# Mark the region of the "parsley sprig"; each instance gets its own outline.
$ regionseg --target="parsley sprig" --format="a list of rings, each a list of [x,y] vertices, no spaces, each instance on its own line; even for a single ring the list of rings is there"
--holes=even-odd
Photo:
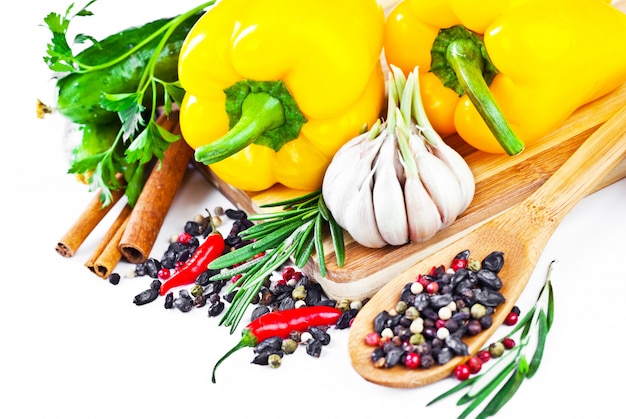
[[[234,283],[230,284],[227,293],[237,291],[234,297],[219,324],[231,327],[231,333],[235,331],[251,301],[257,296],[265,280],[276,270],[292,258],[296,267],[303,268],[314,252],[318,255],[319,272],[323,276],[327,274],[323,241],[324,228],[328,228],[332,239],[337,265],[343,266],[345,258],[345,247],[342,230],[325,205],[321,191],[318,190],[300,197],[264,205],[261,207],[283,207],[280,211],[263,214],[255,214],[248,217],[251,221],[263,221],[239,233],[242,240],[250,240],[250,243],[220,257],[209,264],[209,269],[222,269],[222,272],[210,278],[214,281],[228,279],[239,274],[243,275]]]
[[[88,179],[92,189],[102,190],[103,205],[108,205],[111,201],[111,190],[120,188],[125,184],[128,200],[131,205],[135,203],[143,186],[147,165],[154,159],[162,160],[165,151],[171,143],[177,140],[181,137],[168,131],[156,123],[158,97],[162,99],[164,114],[170,115],[174,103],[180,104],[184,95],[184,90],[178,80],[170,82],[157,78],[155,72],[159,57],[172,33],[187,19],[215,3],[215,0],[204,3],[168,21],[131,48],[122,50],[114,58],[102,63],[88,63],[81,61],[80,54],[75,53],[71,45],[77,46],[90,41],[93,48],[102,48],[101,44],[93,37],[80,33],[70,42],[67,37],[71,21],[77,17],[94,16],[89,8],[97,0],[90,0],[86,5],[75,13],[73,2],[67,9],[64,14],[50,13],[43,19],[52,33],[52,38],[47,47],[47,55],[43,59],[51,70],[68,74],[77,73],[82,74],[95,71],[100,71],[118,64],[135,54],[147,45],[158,40],[153,53],[143,71],[135,91],[112,94],[108,92],[102,92],[101,107],[117,114],[122,126],[109,149],[73,162],[68,171],[75,174],[89,173]],[[151,98],[151,105],[147,110],[144,102],[146,98]],[[125,182],[118,181],[119,172],[124,174]]]
[[[556,261],[552,261],[549,266],[545,283],[533,307],[506,337],[511,337],[521,330],[518,345],[508,351],[484,372],[460,383],[431,401],[426,405],[430,405],[466,388],[466,393],[457,401],[457,405],[470,403],[458,418],[467,418],[479,405],[488,400],[483,410],[478,414],[477,418],[485,418],[495,415],[514,395],[520,387],[524,380],[532,378],[539,368],[542,359],[548,333],[553,323],[554,315],[554,301],[551,277]],[[534,350],[531,357],[527,357],[529,351]]]

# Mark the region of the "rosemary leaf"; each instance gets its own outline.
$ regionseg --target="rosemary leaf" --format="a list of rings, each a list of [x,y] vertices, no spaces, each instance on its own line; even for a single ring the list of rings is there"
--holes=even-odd
[[[210,277],[210,281],[218,281],[231,278],[233,276],[250,270],[253,266],[258,265],[263,261],[264,256],[251,259],[239,265],[229,268],[222,269],[222,271]]]
[[[307,203],[317,199],[321,194],[321,190],[316,190],[302,196],[284,200],[261,205],[260,208],[280,207],[278,206],[289,208],[297,204]]]
[[[244,262],[260,253],[276,247],[285,241],[294,231],[297,228],[295,224],[291,225],[284,226],[271,233],[259,240],[234,250],[219,257],[209,264],[209,269],[222,269]]]
[[[320,213],[324,219],[328,224],[333,244],[336,259],[338,267],[343,267],[345,260],[345,251],[344,232],[341,226],[337,223],[327,207],[321,195],[320,195],[318,204],[320,211]]]
[[[298,227],[297,226],[301,223],[301,219],[298,215],[293,217],[286,217],[282,219],[274,219],[270,222],[265,222],[257,224],[241,232],[239,235],[243,240],[248,240],[255,239],[266,236],[282,227],[290,225]]]
[[[307,227],[307,228],[294,253],[294,262],[296,266],[300,268],[304,266],[311,256],[314,248],[314,238],[312,233],[314,228],[314,223],[310,222]]]
[[[303,218],[307,218],[307,214],[315,212],[315,209],[311,208],[302,208],[304,209],[292,210],[282,213],[269,213],[259,217],[253,216],[249,216],[248,219],[252,221],[264,221],[262,222],[250,227],[239,234],[243,236],[254,235],[259,231],[264,231],[267,229],[275,229],[276,227],[289,222],[296,222]]]
[[[326,275],[326,268],[324,251],[323,244],[323,238],[322,229],[323,219],[321,213],[318,213],[315,221],[314,238],[315,250],[318,257],[318,265],[321,277]]]

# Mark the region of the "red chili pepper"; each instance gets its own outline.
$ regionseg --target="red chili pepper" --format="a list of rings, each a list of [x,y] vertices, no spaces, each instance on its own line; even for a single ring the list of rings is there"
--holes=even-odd
[[[165,295],[168,291],[175,287],[193,284],[199,275],[208,269],[208,264],[223,254],[225,248],[225,244],[222,236],[215,228],[212,223],[212,231],[205,240],[179,270],[175,271],[167,280],[162,283],[159,292],[161,296]]]
[[[247,325],[242,331],[242,337],[240,341],[220,359],[217,362],[214,367],[212,377],[212,382],[216,383],[215,372],[218,366],[228,357],[233,353],[238,350],[245,347],[254,347],[260,342],[272,337],[279,337],[283,339],[287,338],[292,331],[304,332],[310,327],[329,326],[335,324],[340,318],[342,311],[334,307],[322,306],[310,306],[267,313],[256,319]]]

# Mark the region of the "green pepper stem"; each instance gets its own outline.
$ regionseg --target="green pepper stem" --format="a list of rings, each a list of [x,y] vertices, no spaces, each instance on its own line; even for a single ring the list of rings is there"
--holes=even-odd
[[[221,363],[236,351],[245,347],[254,347],[258,343],[258,339],[254,335],[250,329],[246,328],[242,331],[242,337],[240,341],[232,348],[218,360],[214,366],[212,373],[212,383],[216,383],[216,378],[215,376],[216,370]]]
[[[495,137],[507,154],[512,155],[519,154],[524,148],[524,144],[511,129],[502,112],[495,100],[483,76],[480,61],[482,57],[480,50],[473,42],[465,39],[459,39],[450,43],[446,52],[446,59],[455,72],[460,84]]]
[[[209,165],[218,162],[230,156],[243,149],[255,141],[261,134],[285,124],[285,115],[284,108],[280,100],[265,92],[248,93],[242,104],[241,117],[233,127],[223,136],[214,142],[198,147],[195,153],[195,157],[198,162]]]

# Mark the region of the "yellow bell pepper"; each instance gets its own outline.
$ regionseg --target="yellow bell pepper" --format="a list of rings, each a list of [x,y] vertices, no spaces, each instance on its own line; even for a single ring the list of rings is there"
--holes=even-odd
[[[443,135],[456,132],[469,144],[485,152],[516,154],[522,151],[525,144],[530,144],[556,128],[579,107],[611,91],[626,81],[626,15],[610,5],[610,1],[590,0],[404,0],[390,14],[386,22],[384,47],[386,60],[408,73],[418,66],[421,74],[421,89],[427,114],[434,128]]]
[[[333,1],[323,0],[223,0],[207,11],[190,31],[181,49],[179,61],[179,79],[186,92],[180,111],[180,125],[183,137],[195,151],[196,160],[209,166],[224,182],[246,191],[262,191],[277,183],[299,190],[313,190],[321,187],[323,176],[334,154],[347,141],[375,122],[384,104],[385,84],[380,61],[383,39],[384,13],[376,0],[351,0]]]

